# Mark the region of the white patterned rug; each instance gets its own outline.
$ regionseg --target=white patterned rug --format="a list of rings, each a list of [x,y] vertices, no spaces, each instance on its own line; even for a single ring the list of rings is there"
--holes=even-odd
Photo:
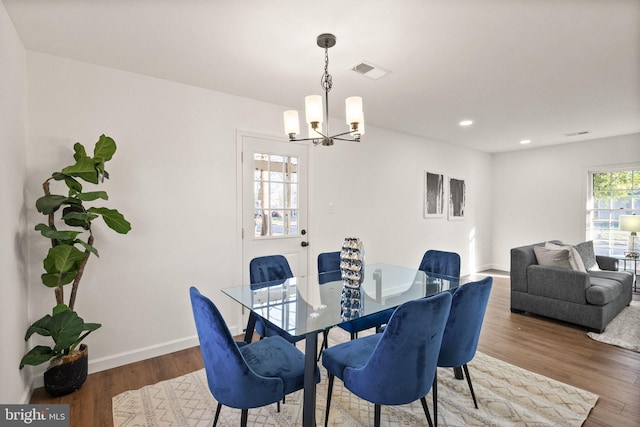
[[[454,380],[452,370],[438,369],[438,425],[446,426],[581,426],[598,399],[596,395],[509,364],[478,352],[469,367],[479,407],[475,409],[465,380]],[[112,398],[114,427],[149,426],[212,426],[216,403],[209,391],[204,370],[200,371],[131,391],[127,391]],[[341,380],[335,380],[329,426],[365,426],[373,425],[373,405],[358,398],[343,387]],[[288,396],[279,414],[275,405],[249,410],[248,424],[252,426],[300,426],[302,418],[302,390]],[[408,405],[382,407],[382,426],[404,426],[427,425],[421,405],[418,401]],[[323,425],[327,391],[326,372],[323,368],[322,380],[317,389],[317,425]],[[218,426],[237,426],[240,421],[240,410],[223,407]],[[427,397],[432,415],[431,392]],[[343,331],[332,331],[332,335]]]
[[[640,352],[640,301],[631,301],[630,305],[622,310],[607,326],[603,334],[599,334],[592,332],[588,332],[587,335],[597,341],[617,346],[637,352]]]

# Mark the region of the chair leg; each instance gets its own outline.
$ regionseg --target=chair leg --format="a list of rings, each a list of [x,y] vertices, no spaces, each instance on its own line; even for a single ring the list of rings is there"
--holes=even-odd
[[[213,423],[213,427],[216,427],[221,409],[222,405],[221,403],[218,403],[214,419]]]
[[[325,329],[324,331],[323,329],[323,339],[318,355],[317,360],[319,363],[323,350],[327,348],[328,348],[328,337],[329,329]]]
[[[374,407],[374,427],[380,427],[381,417],[381,405],[377,404],[375,404]]]
[[[248,416],[248,409],[242,409],[241,412],[241,427],[245,427],[247,426]]]
[[[277,403],[277,411],[279,414],[280,410],[280,403],[279,401],[275,403]]]
[[[437,419],[438,415],[437,404],[437,367],[435,372],[434,377],[432,388],[433,408],[434,413],[433,422],[436,427],[437,425]]]
[[[428,423],[430,427],[433,427],[433,424],[428,407],[426,402],[426,398],[424,397],[421,398],[421,404],[422,402],[423,409],[427,418]]]
[[[325,415],[325,421],[324,426],[327,427],[328,425],[329,414],[331,401],[333,384],[334,382],[334,375],[330,373],[328,373],[328,382],[327,401]]]
[[[478,407],[474,391],[473,389],[471,380],[468,369],[467,364],[463,364],[463,368],[467,381],[473,400],[475,408],[478,409]]]

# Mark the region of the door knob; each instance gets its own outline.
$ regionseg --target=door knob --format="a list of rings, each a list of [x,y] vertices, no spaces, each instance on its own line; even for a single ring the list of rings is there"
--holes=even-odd
[[[309,244],[307,241],[302,241],[301,244],[302,247],[306,247],[310,245]]]

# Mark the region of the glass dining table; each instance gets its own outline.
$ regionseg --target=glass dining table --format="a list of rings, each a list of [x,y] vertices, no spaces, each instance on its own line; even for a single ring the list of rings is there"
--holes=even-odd
[[[303,411],[303,427],[315,426],[316,386],[316,357],[318,349],[318,333],[324,330],[348,321],[369,316],[399,306],[405,302],[456,289],[460,283],[458,278],[428,273],[415,269],[380,263],[381,264],[366,264],[362,272],[364,276],[361,291],[360,307],[356,310],[345,310],[341,303],[343,284],[341,280],[326,281],[322,279],[322,275],[332,278],[340,277],[336,272],[326,272],[314,277],[295,277],[287,279],[226,288],[221,291],[252,312],[244,340],[249,342],[253,334],[254,323],[252,319],[257,315],[293,336],[305,338],[305,361]]]

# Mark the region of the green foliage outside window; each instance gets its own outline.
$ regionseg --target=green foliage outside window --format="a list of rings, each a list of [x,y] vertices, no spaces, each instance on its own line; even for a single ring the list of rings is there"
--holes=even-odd
[[[640,170],[596,172],[592,173],[592,191],[590,195],[591,205],[588,211],[589,217],[589,238],[593,239],[597,254],[616,256],[622,256],[626,247],[628,233],[619,231],[619,215],[640,214]]]

